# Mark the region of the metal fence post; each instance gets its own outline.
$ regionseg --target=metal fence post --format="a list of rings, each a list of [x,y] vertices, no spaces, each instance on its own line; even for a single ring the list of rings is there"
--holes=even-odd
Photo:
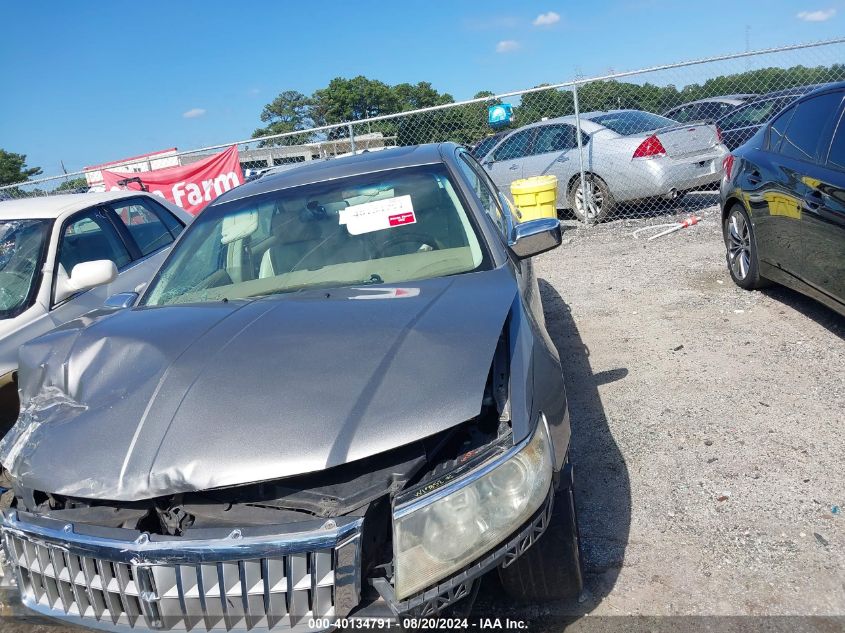
[[[348,126],[350,140],[351,148],[351,153],[354,155],[356,151],[354,136],[353,125],[351,122]]]
[[[592,192],[587,190],[584,163],[582,137],[578,96],[578,85],[574,83],[572,87],[573,91],[574,111],[575,115],[577,144],[579,155],[579,163],[583,210],[584,216],[584,222],[586,226],[590,226],[589,215],[589,204],[593,201],[591,200]],[[577,194],[575,195],[576,200],[575,204],[577,205]]]

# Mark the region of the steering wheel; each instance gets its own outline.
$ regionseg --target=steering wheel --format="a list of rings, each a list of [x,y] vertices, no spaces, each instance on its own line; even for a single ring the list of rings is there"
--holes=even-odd
[[[444,244],[429,234],[418,232],[403,232],[388,238],[377,249],[378,258],[382,258],[413,253],[422,250],[439,250],[444,248]],[[399,248],[405,245],[410,245],[403,248]]]

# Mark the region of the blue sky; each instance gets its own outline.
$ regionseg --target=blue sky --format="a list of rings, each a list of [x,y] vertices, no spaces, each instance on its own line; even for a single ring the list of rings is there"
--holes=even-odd
[[[842,0],[591,0],[539,1],[377,0],[289,2],[156,1],[135,2],[4,2],[0,43],[0,148],[27,154],[29,164],[43,167],[45,174],[60,173],[60,158],[70,171],[91,164],[174,146],[185,149],[247,138],[258,125],[261,107],[282,90],[293,89],[309,94],[336,76],[364,75],[390,83],[427,81],[458,99],[469,98],[478,90],[504,91],[569,80],[577,73],[587,76],[742,50],[748,24],[752,49],[842,36],[845,4]]]

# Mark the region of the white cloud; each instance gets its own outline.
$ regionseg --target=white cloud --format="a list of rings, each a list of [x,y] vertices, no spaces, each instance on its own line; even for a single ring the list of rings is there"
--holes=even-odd
[[[192,108],[182,114],[183,118],[190,119],[202,117],[206,114],[206,110],[202,108]]]
[[[496,48],[496,53],[508,53],[513,52],[519,49],[520,45],[518,41],[512,40],[504,40],[497,43]]]
[[[811,11],[803,11],[798,13],[796,17],[802,20],[810,22],[821,22],[826,21],[833,17],[837,12],[835,8]]]
[[[536,26],[545,26],[552,25],[559,22],[561,18],[559,14],[553,11],[548,11],[550,12],[540,14],[534,19],[532,23]]]

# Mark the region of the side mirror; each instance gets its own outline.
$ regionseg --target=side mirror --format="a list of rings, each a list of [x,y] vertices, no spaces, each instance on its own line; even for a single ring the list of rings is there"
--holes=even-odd
[[[516,256],[520,259],[528,258],[556,248],[561,244],[562,237],[559,219],[551,218],[541,218],[517,224],[513,227],[512,236],[509,245]]]
[[[94,260],[80,263],[74,266],[69,277],[61,277],[57,279],[55,302],[59,303],[76,293],[113,282],[119,276],[115,263],[108,260]]]
[[[107,298],[103,305],[105,308],[125,309],[133,306],[135,302],[138,298],[139,294],[135,292],[116,293]]]

